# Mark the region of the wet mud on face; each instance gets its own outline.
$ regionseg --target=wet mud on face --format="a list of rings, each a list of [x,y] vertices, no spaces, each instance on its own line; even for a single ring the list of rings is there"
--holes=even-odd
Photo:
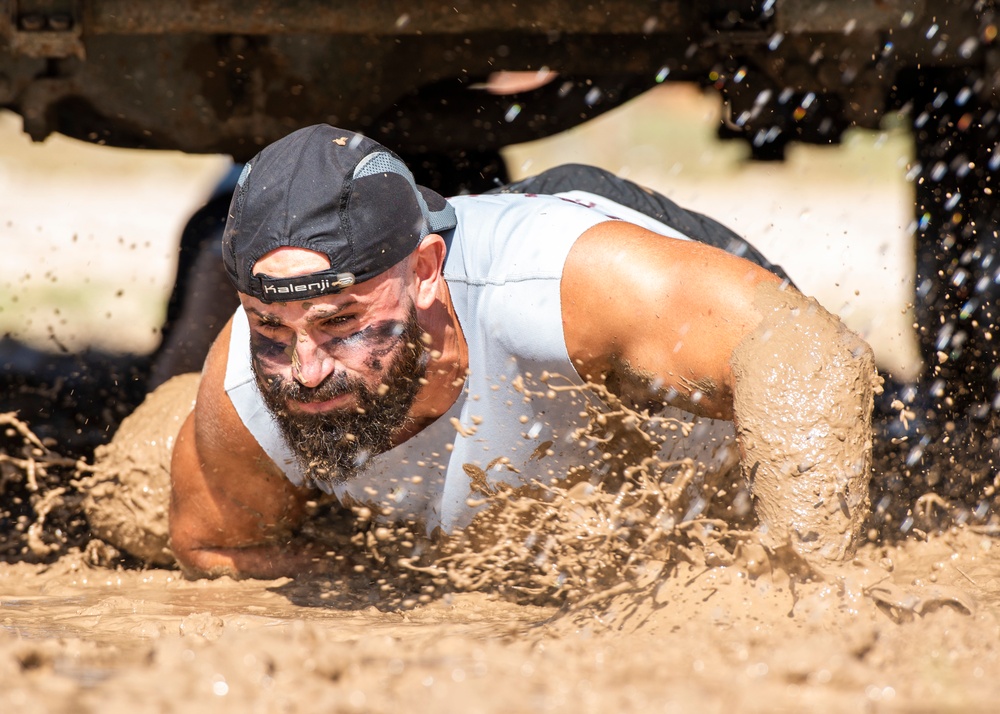
[[[705,484],[691,464],[641,460],[641,468],[612,467],[613,478],[595,484],[583,472],[573,481],[520,490],[484,489],[489,510],[456,539],[414,548],[413,534],[355,519],[328,503],[318,503],[309,529],[358,563],[351,575],[335,580],[310,579],[186,581],[177,570],[141,567],[87,532],[66,530],[70,511],[82,508],[78,479],[92,477],[92,468],[66,460],[33,439],[25,424],[8,420],[4,488],[28,490],[28,504],[58,503],[41,523],[10,532],[0,575],[0,673],[5,683],[4,700],[24,711],[408,711],[449,712],[563,709],[649,711],[667,708],[745,711],[836,711],[989,710],[1000,690],[993,673],[1000,664],[1000,545],[988,527],[950,527],[933,534],[864,544],[852,561],[810,567],[787,549],[771,550],[761,543],[752,521],[721,518],[736,495],[731,483]],[[592,437],[618,433],[608,451],[644,443],[637,425],[661,434],[666,428],[622,407],[615,418],[594,424]],[[708,508],[692,508],[708,485],[717,490]]]

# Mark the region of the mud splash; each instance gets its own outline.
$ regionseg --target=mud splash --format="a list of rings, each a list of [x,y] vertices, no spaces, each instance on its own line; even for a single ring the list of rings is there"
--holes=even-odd
[[[86,495],[82,505],[95,536],[152,565],[173,565],[174,559],[169,548],[168,517],[170,485],[170,459],[174,443],[184,420],[193,407],[201,375],[194,373],[175,377],[147,396],[137,410],[124,420],[109,445],[97,447],[93,472],[80,480],[80,488]]]
[[[491,593],[449,593],[403,608],[340,602],[327,583],[316,581],[186,581],[170,570],[117,570],[95,567],[67,555],[48,568],[16,563],[0,567],[0,665],[8,705],[31,711],[295,711],[442,712],[531,710],[634,711],[707,709],[711,711],[988,711],[1000,690],[994,673],[1000,665],[1000,553],[994,540],[965,529],[891,547],[865,546],[857,559],[822,575],[792,576],[750,549],[729,565],[678,564],[667,577],[651,573],[605,600],[556,608],[514,603]],[[379,592],[374,577],[367,592]]]
[[[864,545],[852,561],[810,567],[786,549],[768,549],[746,519],[739,525],[717,516],[731,509],[735,489],[702,479],[692,463],[662,463],[648,459],[631,468],[623,465],[602,483],[539,484],[532,490],[483,492],[490,511],[455,540],[419,546],[412,535],[339,512],[334,504],[317,502],[311,530],[347,551],[357,564],[351,576],[335,580],[313,579],[185,581],[177,570],[134,567],[96,540],[65,541],[41,562],[29,547],[0,565],[0,675],[5,681],[4,702],[29,711],[282,711],[449,712],[565,709],[647,711],[673,708],[737,711],[987,711],[1000,691],[1000,608],[1000,543],[986,533],[955,527],[928,537]],[[60,462],[21,425],[22,461],[6,460],[8,472],[29,465],[23,454],[46,462],[43,484],[79,466]],[[657,433],[669,428],[621,408],[615,431],[626,425]],[[54,544],[49,515],[35,535]],[[340,527],[324,530],[324,518]]]
[[[43,442],[15,412],[0,413],[0,557],[31,562],[45,561],[85,544],[89,535],[89,528],[81,510],[82,494],[73,476],[79,470],[88,470],[87,464],[59,455],[51,442]]]

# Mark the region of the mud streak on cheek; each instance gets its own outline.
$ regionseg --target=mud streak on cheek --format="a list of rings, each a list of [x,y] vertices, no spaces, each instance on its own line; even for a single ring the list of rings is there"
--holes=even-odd
[[[251,353],[260,366],[286,366],[291,363],[293,351],[290,346],[269,338],[259,333],[251,332]]]

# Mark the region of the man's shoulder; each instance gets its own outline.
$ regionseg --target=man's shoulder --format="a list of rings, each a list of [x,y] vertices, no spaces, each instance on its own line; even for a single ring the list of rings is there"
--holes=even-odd
[[[195,407],[196,423],[203,427],[213,427],[228,422],[231,415],[231,404],[226,394],[225,383],[232,327],[232,319],[223,328],[213,344],[206,359],[202,374],[202,381]]]

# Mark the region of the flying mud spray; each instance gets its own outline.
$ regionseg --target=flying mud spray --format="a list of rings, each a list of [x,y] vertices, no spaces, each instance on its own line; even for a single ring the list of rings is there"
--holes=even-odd
[[[656,456],[663,439],[683,437],[693,425],[633,410],[599,387],[589,387],[606,405],[576,437],[594,444],[594,459],[551,481],[520,489],[491,485],[483,474],[467,468],[481,512],[466,530],[450,538],[428,539],[416,528],[383,524],[369,506],[315,501],[305,535],[327,544],[330,556],[345,566],[337,578],[187,581],[171,566],[165,524],[169,448],[198,386],[196,374],[177,378],[150,396],[91,465],[64,460],[10,415],[6,416],[2,468],[9,513],[8,562],[0,570],[0,664],[6,701],[28,711],[186,711],[211,706],[214,711],[343,711],[658,710],[665,706],[752,711],[911,710],[935,701],[969,712],[996,696],[1000,633],[996,580],[1000,558],[990,534],[963,527],[896,541],[871,530],[853,558],[836,560],[848,550],[838,533],[865,534],[862,474],[870,426],[856,415],[875,387],[872,380],[814,403],[814,427],[843,430],[843,452],[822,457],[809,451],[808,439],[779,441],[768,426],[794,407],[796,379],[815,379],[813,356],[803,349],[799,370],[745,381],[736,394],[741,446],[767,463],[741,475],[735,454],[711,472],[695,461],[662,461]],[[761,361],[776,338],[808,340],[833,328],[826,312],[773,292],[759,296],[765,323],[736,353],[734,371]],[[753,512],[761,489],[780,489],[821,471],[813,511]],[[801,332],[783,334],[779,324],[792,312]],[[845,339],[836,345],[845,360],[859,344]],[[775,401],[775,386],[791,396]]]

